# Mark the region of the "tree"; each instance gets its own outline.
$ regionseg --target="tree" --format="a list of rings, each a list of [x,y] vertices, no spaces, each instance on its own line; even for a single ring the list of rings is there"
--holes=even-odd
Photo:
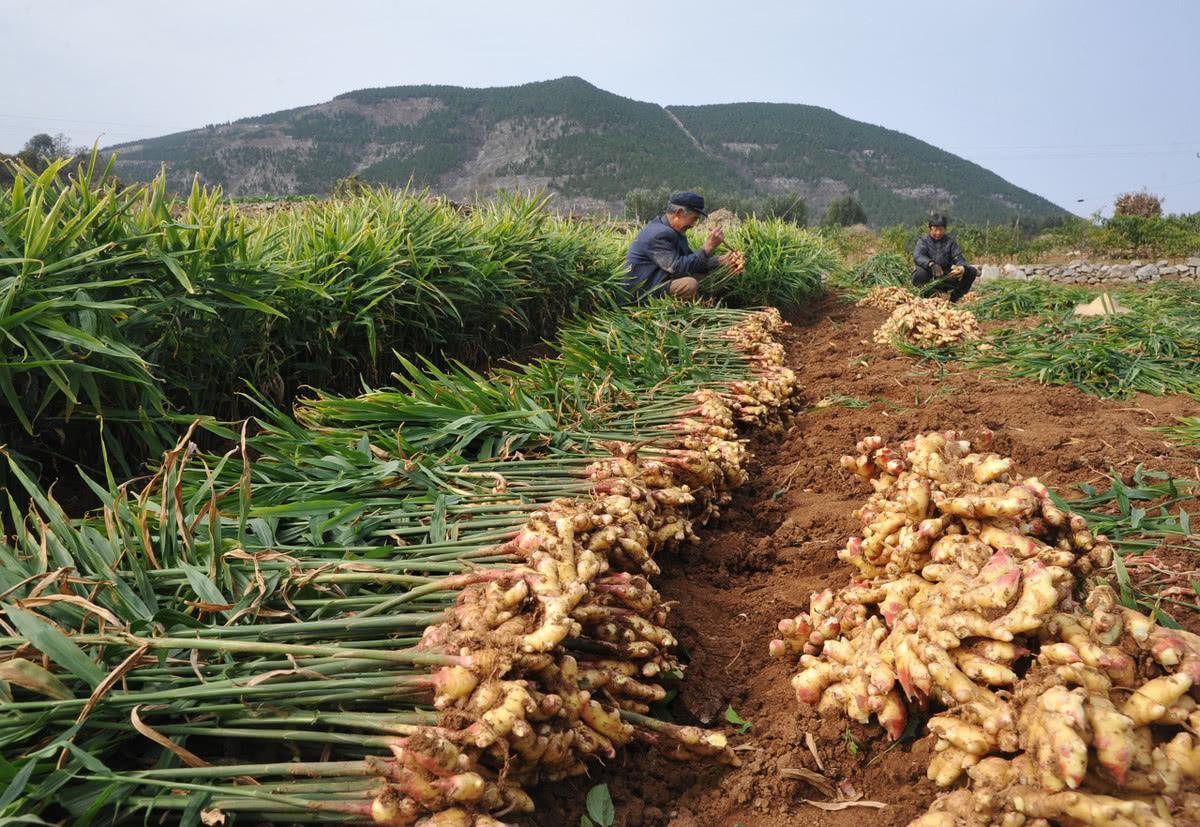
[[[729,192],[706,195],[706,210],[710,213],[720,209],[727,210],[740,218],[745,218],[758,211],[760,204],[750,197]]]
[[[666,190],[633,189],[627,193],[624,200],[625,210],[625,217],[640,223],[645,223],[664,212],[670,193]]]
[[[20,151],[12,155],[0,154],[0,187],[6,188],[13,186],[17,167],[23,165],[36,173],[41,173],[54,161],[79,157],[87,153],[87,147],[73,145],[68,137],[62,133],[51,135],[47,133],[39,133],[30,137]]]
[[[15,178],[15,168],[19,161],[18,157],[14,155],[9,155],[0,153],[0,189],[5,189],[9,188],[13,185]]]
[[[19,154],[31,166],[39,166],[43,168],[54,161],[66,158],[71,158],[85,151],[86,148],[73,145],[68,137],[62,133],[51,135],[47,133],[39,133],[32,136],[26,143]]]
[[[1123,216],[1138,216],[1148,218],[1156,218],[1162,216],[1162,201],[1161,197],[1143,191],[1137,193],[1129,192],[1122,194],[1114,202],[1114,215]]]
[[[769,194],[763,202],[763,215],[767,218],[778,218],[800,227],[806,227],[808,222],[807,204],[800,196],[789,194]]]
[[[868,219],[864,209],[858,199],[853,196],[846,196],[845,198],[835,199],[830,202],[821,221],[821,226],[850,226],[856,224],[866,224]]]
[[[357,174],[350,175],[352,176],[337,179],[332,187],[331,194],[332,199],[348,199],[357,197],[371,192],[371,185],[359,178]]]

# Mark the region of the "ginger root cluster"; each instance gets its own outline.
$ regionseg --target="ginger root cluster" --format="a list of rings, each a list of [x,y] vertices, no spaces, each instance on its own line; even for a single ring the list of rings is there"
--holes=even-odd
[[[798,701],[866,723],[873,718],[895,739],[918,714],[937,741],[927,776],[943,787],[967,780],[969,787],[943,796],[918,823],[923,827],[967,827],[1066,824],[1170,824],[1200,775],[1200,713],[1196,713],[1200,667],[1200,637],[1162,627],[1120,604],[1111,588],[1092,577],[1112,564],[1112,544],[1089,531],[1083,518],[1060,506],[1036,478],[1020,478],[1009,458],[974,448],[954,432],[924,434],[892,450],[880,437],[865,438],[841,464],[873,487],[873,493],[856,514],[863,527],[837,555],[857,571],[847,587],[812,595],[808,612],[781,621],[771,654],[799,658],[793,685]]]
[[[427,629],[420,647],[461,659],[436,671],[431,680],[439,722],[397,742],[392,760],[379,759],[377,770],[389,783],[376,798],[371,813],[376,823],[394,825],[490,827],[506,814],[529,812],[534,804],[523,790],[544,780],[554,781],[586,773],[590,760],[606,760],[635,739],[655,746],[672,758],[737,762],[722,733],[658,721],[645,715],[682,673],[674,637],[666,626],[669,607],[648,579],[660,572],[653,555],[694,539],[693,525],[711,518],[745,479],[745,446],[736,436],[735,423],[760,424],[785,403],[796,382],[772,336],[784,325],[776,311],[757,313],[725,332],[751,364],[747,380],[693,394],[695,405],[648,445],[610,444],[611,456],[589,465],[590,497],[555,500],[531,514],[520,532],[495,550],[518,561],[506,568],[473,573],[443,622]]]
[[[866,295],[855,304],[860,307],[875,307],[890,311],[901,305],[906,304],[913,300],[916,296],[904,287],[892,286],[878,286],[872,288]]]
[[[874,341],[882,345],[900,341],[923,347],[940,347],[980,339],[981,331],[978,321],[972,313],[957,308],[944,297],[921,298],[899,287],[876,287],[858,305],[873,306],[890,310],[892,315],[875,331]]]

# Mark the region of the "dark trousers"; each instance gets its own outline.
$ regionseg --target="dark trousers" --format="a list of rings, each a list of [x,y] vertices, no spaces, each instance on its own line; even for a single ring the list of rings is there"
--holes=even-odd
[[[912,281],[915,286],[926,288],[921,291],[923,295],[930,295],[935,292],[942,291],[950,291],[949,301],[955,302],[962,298],[969,290],[972,284],[978,275],[978,269],[970,265],[965,265],[963,275],[957,279],[946,277],[935,279],[933,275],[928,269],[918,266],[913,272]]]

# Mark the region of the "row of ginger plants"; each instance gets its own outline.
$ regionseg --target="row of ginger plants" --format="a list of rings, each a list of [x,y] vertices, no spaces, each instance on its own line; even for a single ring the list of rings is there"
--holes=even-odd
[[[169,191],[164,173],[145,183],[126,184],[95,154],[76,167],[62,161],[41,172],[21,167],[11,188],[0,189],[0,360],[0,439],[48,482],[58,467],[100,470],[105,459],[130,474],[171,447],[194,415],[229,421],[254,412],[241,395],[247,391],[286,406],[306,386],[348,395],[386,382],[403,357],[484,364],[552,336],[563,322],[624,303],[623,279],[628,238],[620,227],[562,217],[547,197],[507,193],[466,209],[425,192],[376,189],[344,198],[300,203],[269,214],[250,214],[198,181],[187,194]],[[837,256],[820,239],[781,222],[752,222],[729,241],[745,251],[750,271],[737,280],[707,280],[713,298],[744,306],[796,304],[820,288],[822,273],[837,265]]]
[[[312,400],[300,424],[276,412],[224,456],[202,452],[188,433],[143,487],[93,485],[106,506],[96,518],[74,522],[27,478],[33,506],[1,548],[0,749],[13,773],[2,800],[6,815],[73,819],[72,823],[160,816],[186,824],[259,821],[486,827],[531,809],[534,784],[573,777],[637,739],[680,759],[736,760],[721,734],[663,722],[648,714],[683,672],[675,641],[665,626],[669,607],[649,581],[659,571],[654,554],[691,539],[746,477],[737,424],[761,424],[786,404],[795,380],[774,337],[782,325],[778,314],[661,307],[611,317],[569,335],[562,356],[507,375],[412,373],[404,391]],[[691,378],[658,374],[651,358],[623,379],[601,365],[654,338],[690,354]],[[679,370],[681,359],[663,359],[662,371]]]

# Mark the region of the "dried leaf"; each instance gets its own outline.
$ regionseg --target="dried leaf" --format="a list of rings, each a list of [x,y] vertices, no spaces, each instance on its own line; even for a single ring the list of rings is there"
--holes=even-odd
[[[838,811],[853,807],[864,807],[880,809],[888,807],[886,803],[874,801],[853,801],[831,802],[822,802],[805,799],[802,799],[803,802],[810,805],[826,811]]]
[[[823,762],[820,756],[814,736],[810,732],[805,732],[805,742],[819,769],[824,772]]]
[[[837,798],[837,790],[833,783],[822,774],[801,767],[799,768],[782,768],[779,773],[784,777],[805,781],[829,798]]]
[[[189,600],[185,603],[190,607],[196,608],[203,612],[210,613],[222,612],[231,610],[235,604],[227,603],[222,603],[218,604],[201,601],[193,601]]]
[[[268,681],[273,678],[283,676],[298,675],[311,678],[315,680],[328,680],[328,676],[314,670],[299,668],[292,668],[290,669],[279,669],[270,671],[256,676],[247,683],[247,686],[255,686]]]
[[[16,658],[0,663],[0,679],[55,700],[67,700],[73,697],[69,689],[54,675],[35,663],[22,658]]]
[[[194,767],[208,767],[212,765],[142,722],[138,714],[139,707],[135,706],[131,711],[130,718],[135,729],[144,736],[173,753],[189,766]]]
[[[150,650],[149,645],[142,645],[130,654],[114,669],[103,680],[94,690],[77,718],[76,723],[81,723],[89,716],[91,712],[116,683],[120,681],[127,673],[138,666],[143,658]]]
[[[298,559],[283,552],[259,552],[251,553],[247,552],[243,549],[238,548],[224,553],[222,557],[233,559],[252,561],[259,562],[282,561],[292,563],[298,562]]]
[[[40,581],[29,589],[29,596],[36,596],[50,585],[63,579],[69,570],[61,568],[45,574],[34,575],[23,579],[17,582],[0,595],[0,600],[5,600],[13,593],[36,580]]]
[[[149,645],[143,645],[129,655],[112,671],[105,678],[93,691],[76,720],[76,725],[82,724],[88,717],[96,706],[111,689],[118,682],[130,671],[141,663],[142,659],[149,650]],[[57,768],[62,769],[66,764],[68,757],[68,750],[64,749],[60,755]],[[74,741],[75,735],[72,735],[69,741]]]
[[[349,562],[337,564],[336,570],[340,572],[367,573],[372,573],[378,571],[379,566],[367,563],[357,563]]]
[[[32,608],[53,603],[69,603],[77,606],[89,613],[100,617],[115,626],[122,628],[125,626],[120,619],[108,610],[93,603],[79,596],[68,594],[50,594],[45,596],[23,598],[15,601],[15,605],[24,608]]]

